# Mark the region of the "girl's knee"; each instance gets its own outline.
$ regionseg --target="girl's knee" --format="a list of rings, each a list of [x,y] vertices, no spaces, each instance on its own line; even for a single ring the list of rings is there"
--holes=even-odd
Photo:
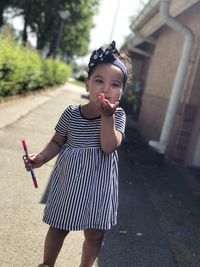
[[[49,231],[49,232],[51,235],[52,236],[58,237],[59,236],[66,237],[69,232],[70,231],[63,230],[50,226]]]
[[[104,236],[104,232],[103,230],[87,229],[88,230],[84,230],[84,234],[85,238],[86,241],[94,244],[95,245],[100,245],[102,243]]]

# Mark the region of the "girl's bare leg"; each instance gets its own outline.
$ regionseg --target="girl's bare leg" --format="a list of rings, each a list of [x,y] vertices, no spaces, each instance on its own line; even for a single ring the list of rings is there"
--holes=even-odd
[[[100,250],[102,243],[104,235],[104,231],[102,230],[90,229],[86,229],[88,230],[84,230],[84,234],[85,238],[83,245],[81,262],[80,267],[92,267],[93,264]]]
[[[57,257],[60,251],[63,244],[63,242],[69,231],[62,230],[54,228],[51,225],[47,233],[44,246],[44,259],[43,263],[49,266],[49,267],[53,267],[55,263]]]

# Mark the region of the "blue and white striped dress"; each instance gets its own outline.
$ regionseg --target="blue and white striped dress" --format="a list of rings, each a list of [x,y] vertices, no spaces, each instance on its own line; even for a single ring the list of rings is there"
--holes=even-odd
[[[101,118],[87,119],[82,115],[80,105],[72,105],[67,108],[61,116],[55,129],[59,134],[66,137],[66,141],[59,155],[52,174],[52,184],[43,218],[44,222],[59,229],[68,230],[99,229],[109,229],[117,223],[118,191],[118,159],[117,150],[109,154],[105,154],[100,147],[100,134]],[[125,114],[122,108],[117,108],[115,115],[115,125],[116,129],[124,134],[125,126]]]

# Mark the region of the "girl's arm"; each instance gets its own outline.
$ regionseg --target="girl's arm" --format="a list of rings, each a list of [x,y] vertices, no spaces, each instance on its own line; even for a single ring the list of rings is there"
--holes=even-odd
[[[53,137],[52,137],[50,141],[46,146],[39,154],[43,156],[43,164],[46,163],[56,156],[60,151],[62,147],[65,143],[66,141],[66,137],[62,136],[58,133],[56,132]]]
[[[56,132],[50,141],[44,149],[38,154],[33,154],[29,155],[29,159],[27,159],[25,155],[23,157],[25,165],[25,167],[28,171],[30,170],[29,161],[31,164],[33,169],[34,168],[38,168],[42,166],[42,165],[46,163],[57,155],[60,151],[62,147],[65,143],[66,142],[66,138],[62,136],[58,133]]]
[[[101,94],[98,99],[97,102],[97,106],[99,110],[101,113],[101,129],[100,138],[101,146],[102,150],[106,153],[111,153],[117,149],[120,145],[122,140],[122,133],[121,133],[115,129],[115,116],[114,114],[119,104],[119,102],[114,102],[116,103],[112,104],[106,99],[105,98],[103,94]]]
[[[106,153],[111,153],[117,149],[120,145],[122,141],[122,134],[118,131],[115,128],[115,119],[114,115],[110,116],[106,116],[102,115],[101,118],[101,146],[102,150]]]

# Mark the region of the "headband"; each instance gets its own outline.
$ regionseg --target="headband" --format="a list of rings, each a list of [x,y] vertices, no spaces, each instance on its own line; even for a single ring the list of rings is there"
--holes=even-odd
[[[107,63],[112,64],[120,68],[122,71],[124,75],[124,87],[126,83],[128,78],[128,73],[127,69],[122,61],[118,58],[120,55],[120,54],[116,48],[115,45],[115,41],[112,41],[112,42],[104,51],[103,48],[99,48],[98,50],[94,50],[90,58],[88,66],[88,76],[90,76],[95,66],[102,63]]]

